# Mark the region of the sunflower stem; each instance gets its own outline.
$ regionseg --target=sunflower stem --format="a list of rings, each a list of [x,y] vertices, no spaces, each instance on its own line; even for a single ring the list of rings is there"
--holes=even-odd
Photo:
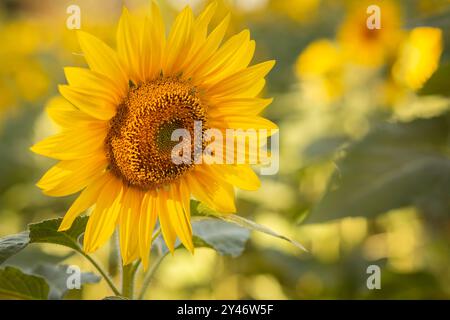
[[[139,265],[139,263],[133,263],[123,266],[122,273],[122,296],[127,298],[129,299],[133,299],[134,297],[134,285],[135,275]]]
[[[152,265],[149,269],[145,274],[142,286],[141,285],[141,290],[138,296],[138,299],[141,300],[143,299],[148,288],[150,284],[154,274],[157,269],[165,256],[166,256],[168,252],[164,253],[162,251],[160,246],[158,246],[158,255],[156,259]],[[156,240],[161,233],[161,229],[159,227],[156,232],[153,234],[152,239],[152,244]]]
[[[140,293],[139,294],[138,299],[141,300],[143,299],[148,288],[153,278],[153,276],[155,272],[161,263],[164,258],[167,254],[166,252],[165,254],[161,254],[156,258],[154,262],[145,275],[141,289]]]
[[[111,279],[98,263],[90,256],[81,250],[79,252],[90,262],[101,275],[105,280],[115,295],[120,296],[120,292],[116,287]]]

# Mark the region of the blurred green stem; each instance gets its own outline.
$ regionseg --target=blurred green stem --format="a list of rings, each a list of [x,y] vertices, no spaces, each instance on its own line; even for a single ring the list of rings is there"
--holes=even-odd
[[[119,250],[119,244],[118,246],[119,240],[118,232],[116,229],[113,235],[110,239],[110,248],[108,258],[108,272],[111,277],[114,277],[119,271],[119,267],[121,263],[120,255]]]
[[[157,269],[165,256],[168,254],[166,253],[164,254],[160,254],[156,259],[145,275],[140,293],[138,297],[139,300],[142,300],[144,297],[147,289],[150,284],[154,274]]]
[[[147,289],[150,284],[154,274],[157,269],[165,256],[166,256],[168,252],[164,253],[162,253],[160,246],[159,249],[158,255],[156,259],[148,270],[145,274],[142,286],[138,298],[141,301],[144,297]],[[159,228],[152,237],[152,244],[156,240],[161,233],[161,229]]]

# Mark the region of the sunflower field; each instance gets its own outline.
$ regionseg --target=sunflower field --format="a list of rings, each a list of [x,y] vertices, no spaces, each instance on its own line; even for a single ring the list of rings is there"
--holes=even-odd
[[[450,299],[450,0],[179,0],[2,0],[0,4],[0,277],[0,299],[39,300],[90,300],[113,299],[173,300]],[[257,132],[257,149],[252,149],[252,135],[244,136],[244,150],[228,137],[228,132]]]

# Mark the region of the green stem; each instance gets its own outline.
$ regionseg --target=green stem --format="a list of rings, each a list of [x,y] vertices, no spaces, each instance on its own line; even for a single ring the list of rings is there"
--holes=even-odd
[[[83,255],[95,268],[102,276],[105,280],[115,295],[120,296],[120,292],[119,291],[116,287],[113,282],[103,269],[100,266],[93,258],[81,250],[78,252]]]
[[[158,255],[158,256],[152,265],[149,269],[145,274],[143,282],[140,293],[139,294],[138,299],[141,300],[143,299],[147,289],[150,284],[154,274],[156,270],[159,266],[163,259],[167,254],[168,252],[164,254],[161,252],[161,248],[159,246]],[[152,239],[152,243],[155,243],[154,242],[161,233],[161,229],[160,228],[153,234]]]
[[[167,253],[163,254],[160,254],[156,259],[145,275],[141,289],[138,299],[141,300],[144,298],[146,291],[152,280],[155,272],[161,263],[164,258],[167,254]]]
[[[135,275],[139,265],[139,262],[135,263],[132,263],[125,266],[123,266],[122,273],[122,296],[127,298],[129,299],[133,299],[134,297],[134,285]]]

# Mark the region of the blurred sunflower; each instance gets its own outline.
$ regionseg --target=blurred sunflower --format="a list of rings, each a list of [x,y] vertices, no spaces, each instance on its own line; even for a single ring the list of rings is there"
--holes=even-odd
[[[320,0],[305,0],[301,1],[279,0],[270,0],[270,6],[274,11],[285,15],[295,21],[302,22],[308,22],[315,18],[317,14],[320,4]]]
[[[32,20],[19,19],[15,21],[0,21],[0,36],[3,43],[0,47],[0,93],[0,118],[2,113],[25,102],[36,102],[43,98],[47,92],[50,83],[49,74],[44,70],[40,56],[46,53],[46,47],[50,41],[49,32],[38,20]],[[38,27],[40,31],[39,35],[35,32]]]
[[[140,257],[146,269],[154,226],[158,219],[167,247],[173,252],[177,236],[188,250],[194,250],[190,220],[190,195],[213,209],[222,213],[235,212],[234,186],[252,191],[260,186],[259,179],[248,165],[173,164],[170,153],[175,143],[170,139],[172,130],[179,128],[188,129],[192,137],[195,121],[202,121],[204,128],[276,129],[276,125],[258,115],[272,100],[256,98],[265,85],[264,77],[274,65],[274,60],[250,66],[255,47],[247,29],[233,36],[221,45],[229,20],[229,15],[208,34],[208,25],[215,11],[216,3],[210,4],[196,19],[188,6],[176,18],[167,39],[165,35],[164,24],[157,5],[152,3],[151,13],[142,24],[137,24],[124,7],[117,31],[117,53],[97,38],[84,32],[78,32],[79,42],[89,68],[64,68],[68,85],[60,85],[60,93],[66,99],[53,102],[48,109],[49,116],[61,127],[61,132],[34,145],[32,151],[61,161],[49,170],[37,184],[46,195],[63,196],[82,191],[67,212],[60,226],[59,231],[67,230],[77,216],[93,206],[84,237],[85,252],[93,252],[108,240],[118,223],[123,264],[127,264]]]
[[[386,60],[392,57],[396,51],[399,42],[402,38],[403,34],[401,27],[402,21],[399,8],[393,1],[384,0],[375,2],[380,9],[380,29],[369,29],[367,26],[367,20],[370,16],[366,12],[367,8],[374,3],[371,1],[359,1],[349,9],[348,15],[338,31],[338,40],[343,49],[347,59],[351,62],[371,67],[377,67],[386,62]]]
[[[305,92],[312,95],[332,101],[339,97],[343,92],[343,59],[341,49],[333,42],[326,39],[320,39],[309,44],[303,52],[298,56],[295,67],[296,75],[305,87]]]
[[[441,54],[443,49],[442,36],[442,32],[439,28],[425,27],[416,27],[408,35],[406,39],[401,46],[398,57],[393,67],[392,71],[394,79],[399,83],[415,90],[421,88],[438,67]]]

